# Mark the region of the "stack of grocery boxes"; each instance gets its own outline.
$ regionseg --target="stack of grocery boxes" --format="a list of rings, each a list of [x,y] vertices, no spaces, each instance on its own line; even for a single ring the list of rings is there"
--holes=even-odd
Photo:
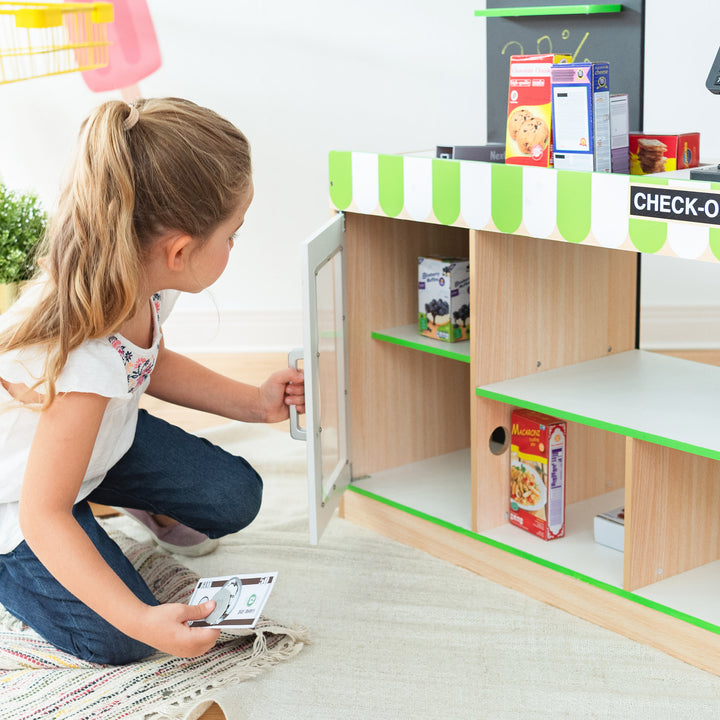
[[[513,55],[510,60],[505,163],[584,171],[644,174],[694,167],[699,164],[699,134],[659,135],[631,132],[628,126],[628,94],[611,94],[610,66],[608,62],[571,62],[571,56],[555,54]]]

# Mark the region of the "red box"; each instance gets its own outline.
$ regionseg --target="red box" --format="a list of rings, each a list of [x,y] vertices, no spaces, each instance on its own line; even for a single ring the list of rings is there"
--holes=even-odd
[[[511,418],[510,523],[546,540],[563,537],[565,533],[565,480],[567,427],[565,422],[542,413],[529,410],[514,410]]]
[[[641,175],[695,167],[699,166],[699,149],[700,135],[697,131],[691,133],[663,135],[663,134],[629,133],[630,169],[630,174]]]
[[[554,54],[550,53],[533,55],[512,55],[510,61],[505,163],[545,167],[552,166],[552,103],[551,70],[553,63],[568,62],[572,59],[572,55]]]

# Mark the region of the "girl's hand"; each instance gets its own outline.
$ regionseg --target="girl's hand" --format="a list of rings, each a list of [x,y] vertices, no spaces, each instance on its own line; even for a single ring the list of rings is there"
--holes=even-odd
[[[220,630],[211,628],[195,628],[187,625],[188,621],[205,619],[215,607],[215,602],[210,600],[199,605],[188,606],[176,603],[171,603],[148,607],[144,622],[144,630],[138,639],[159,650],[178,657],[195,657],[203,654],[214,646],[220,634]]]
[[[294,405],[300,413],[305,413],[304,374],[290,367],[273,373],[259,388],[261,404],[265,421],[269,423],[279,422],[289,418],[289,406]]]

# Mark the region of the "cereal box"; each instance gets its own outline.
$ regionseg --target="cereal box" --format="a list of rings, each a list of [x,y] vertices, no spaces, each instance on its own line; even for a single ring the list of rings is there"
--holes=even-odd
[[[552,99],[551,88],[551,68],[554,63],[568,62],[572,59],[570,55],[542,54],[538,55],[511,55],[509,84],[505,163],[547,167],[552,165],[551,156]]]
[[[611,172],[611,151],[609,63],[578,62],[553,65],[551,70],[552,90],[553,165],[559,169],[604,172]]]
[[[514,410],[511,417],[510,523],[546,540],[563,537],[565,533],[565,500],[566,422],[531,410]]]
[[[630,145],[630,174],[639,175],[672,171],[680,169],[696,167],[699,165],[699,150],[700,134],[695,132],[680,134],[668,135],[641,133],[630,133],[629,137]]]
[[[418,257],[418,322],[420,334],[429,337],[448,342],[467,340],[469,336],[469,289],[470,283],[468,258]]]

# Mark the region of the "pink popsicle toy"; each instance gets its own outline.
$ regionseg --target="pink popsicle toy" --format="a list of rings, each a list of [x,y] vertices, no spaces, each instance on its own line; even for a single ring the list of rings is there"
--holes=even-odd
[[[108,39],[110,43],[109,62],[106,67],[82,72],[84,80],[90,90],[96,92],[119,90],[126,101],[131,101],[141,96],[137,83],[157,70],[161,64],[161,57],[153,22],[145,0],[113,0],[114,12],[114,22],[108,25]],[[89,3],[93,0],[82,0]]]

